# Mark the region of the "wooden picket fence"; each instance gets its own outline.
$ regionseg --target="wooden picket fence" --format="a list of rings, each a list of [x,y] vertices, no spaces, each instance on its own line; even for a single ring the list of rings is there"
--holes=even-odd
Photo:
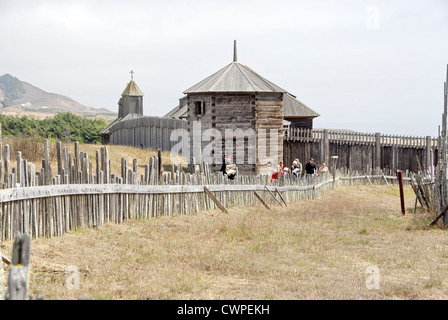
[[[80,152],[78,143],[75,143],[74,154],[70,154],[67,147],[62,148],[57,142],[57,174],[53,176],[49,154],[49,141],[45,141],[44,158],[41,171],[35,172],[34,165],[21,158],[21,152],[17,153],[17,167],[11,169],[8,144],[4,146],[4,160],[5,164],[3,189],[0,190],[0,240],[11,240],[17,232],[28,234],[33,238],[61,236],[65,233],[79,228],[98,227],[108,223],[121,223],[127,220],[181,214],[192,215],[204,210],[217,209],[227,212],[227,208],[263,205],[269,209],[273,206],[285,206],[289,203],[318,197],[327,190],[341,185],[376,183],[393,183],[396,177],[378,170],[365,174],[340,170],[334,175],[325,174],[310,181],[304,178],[298,180],[292,176],[281,176],[279,180],[271,181],[270,176],[249,176],[237,175],[236,180],[230,180],[219,173],[212,173],[207,163],[201,163],[185,168],[180,165],[164,166],[161,153],[149,159],[149,163],[144,166],[144,172],[139,175],[137,161],[133,159],[132,166],[128,169],[127,158],[122,158],[120,176],[111,172],[107,146],[103,146],[96,152],[95,167],[86,153]]]
[[[328,189],[343,185],[378,183],[391,183],[397,177],[378,175],[372,176],[337,177],[334,179],[330,176],[319,178],[316,184],[302,185],[288,185],[284,186],[268,185],[225,184],[221,185],[135,185],[113,184],[85,185],[81,184],[15,188],[0,191],[1,213],[1,240],[11,239],[17,231],[28,234],[35,238],[61,236],[68,231],[88,227],[98,227],[108,223],[121,223],[126,220],[155,217],[163,215],[194,214],[203,210],[234,207],[242,207],[262,205],[268,207],[272,205],[285,206],[289,203],[318,197]]]

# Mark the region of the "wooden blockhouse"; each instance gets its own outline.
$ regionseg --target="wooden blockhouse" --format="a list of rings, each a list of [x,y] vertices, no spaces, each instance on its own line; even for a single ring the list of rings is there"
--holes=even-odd
[[[164,116],[168,118],[187,119],[189,128],[191,153],[198,157],[196,148],[200,145],[204,152],[212,152],[213,161],[212,169],[219,170],[224,156],[230,153],[237,164],[240,172],[248,174],[271,174],[273,169],[283,158],[283,131],[285,125],[290,127],[311,129],[313,121],[319,114],[298,100],[295,96],[261,76],[250,68],[237,62],[236,55],[236,44],[235,42],[233,62],[213,74],[185,91],[186,96],[180,99],[180,104]],[[248,132],[248,129],[255,132],[255,140],[250,137],[226,137],[226,129]],[[203,134],[208,131],[213,133],[219,130],[220,134],[210,139],[204,139]],[[211,143],[216,147],[211,149],[205,148]],[[227,147],[233,138],[233,145],[231,149]],[[200,123],[200,131],[194,129]],[[240,162],[244,153],[244,162]],[[276,151],[272,146],[277,145]],[[275,136],[270,132],[277,132]],[[266,146],[266,150],[260,150]],[[222,151],[218,150],[221,145]],[[260,157],[260,154],[267,156]]]

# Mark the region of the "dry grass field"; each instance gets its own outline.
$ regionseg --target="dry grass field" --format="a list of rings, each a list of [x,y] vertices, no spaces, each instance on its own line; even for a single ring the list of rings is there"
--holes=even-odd
[[[178,216],[125,222],[120,225],[110,224],[97,229],[83,229],[68,234],[61,238],[31,240],[32,271],[30,283],[33,296],[38,293],[48,299],[76,299],[82,297],[97,299],[376,299],[448,299],[448,272],[447,231],[440,228],[425,228],[432,215],[420,211],[413,213],[415,196],[410,188],[406,189],[405,195],[408,211],[405,216],[401,216],[398,187],[376,186],[351,186],[330,190],[319,199],[289,204],[287,208],[278,208],[270,212],[263,207],[231,208],[228,215],[217,211],[203,212],[193,216]],[[367,289],[366,282],[370,274],[365,272],[368,266],[377,266],[379,271],[379,289]],[[4,254],[10,255],[12,242],[4,242],[1,247]]]

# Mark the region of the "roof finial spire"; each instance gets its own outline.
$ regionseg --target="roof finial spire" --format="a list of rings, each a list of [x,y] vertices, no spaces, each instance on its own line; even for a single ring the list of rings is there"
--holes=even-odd
[[[133,74],[135,73],[132,69],[130,73],[131,73],[131,82],[133,79]]]
[[[237,49],[236,40],[234,40],[234,53],[233,62],[237,62]]]

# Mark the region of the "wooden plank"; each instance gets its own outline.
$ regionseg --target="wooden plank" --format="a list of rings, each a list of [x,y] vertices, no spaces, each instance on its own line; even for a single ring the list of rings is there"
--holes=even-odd
[[[275,200],[281,207],[283,207],[282,203],[279,201],[267,186],[265,186],[265,188]]]
[[[253,192],[254,194],[258,199],[268,210],[272,210],[262,198],[256,191]]]
[[[446,205],[440,212],[437,216],[429,225],[430,226],[434,226],[436,224],[438,220],[444,216],[448,210],[448,205]]]
[[[210,198],[218,207],[222,212],[227,213],[229,212],[225,209],[225,208],[211,192],[205,185],[204,187],[204,191]]]
[[[277,187],[276,189],[275,187],[276,191],[285,205],[286,207],[287,205],[287,204],[283,197]]]
[[[390,186],[384,174],[382,173],[381,175],[385,182],[386,182],[387,186]]]

